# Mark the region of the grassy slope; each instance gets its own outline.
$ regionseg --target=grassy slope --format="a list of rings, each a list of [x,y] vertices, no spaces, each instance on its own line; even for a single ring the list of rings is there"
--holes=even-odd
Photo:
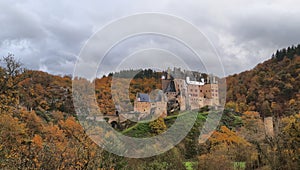
[[[140,122],[122,131],[122,134],[129,136],[138,137],[147,137],[152,136],[151,134],[151,130],[149,124],[149,122]],[[167,126],[168,127],[172,126],[172,125],[176,120],[178,117],[183,116],[189,113],[187,110],[186,112],[180,113],[182,114],[168,116],[164,119]],[[207,114],[209,114],[206,112],[200,112],[197,117],[197,121],[204,122],[205,122]]]

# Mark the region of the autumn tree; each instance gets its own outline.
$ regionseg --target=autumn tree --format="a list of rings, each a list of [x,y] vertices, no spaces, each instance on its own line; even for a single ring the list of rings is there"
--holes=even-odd
[[[1,64],[4,67],[0,67],[0,113],[6,112],[11,108],[9,107],[14,107],[18,105],[19,100],[18,91],[18,83],[22,80],[22,76],[21,76],[24,70],[21,66],[23,65],[19,62],[20,61],[15,60],[13,55],[12,54],[8,54],[8,56],[4,57],[0,60]]]
[[[292,169],[295,167],[299,167],[300,165],[300,147],[299,149],[300,143],[300,135],[299,137],[300,131],[300,113],[285,118],[282,120],[283,125],[281,134],[280,135],[281,142],[280,142],[283,148],[283,153],[282,153],[285,160],[284,162],[286,163],[283,167],[287,169]]]
[[[0,168],[3,169],[17,169],[20,164],[22,160],[22,149],[23,143],[27,142],[28,137],[27,139],[25,124],[24,123],[20,123],[18,119],[13,117],[9,114],[3,114],[1,115],[0,124]]]
[[[233,169],[233,162],[245,162],[246,166],[251,167],[254,161],[256,161],[256,156],[257,154],[254,147],[248,142],[243,138],[237,135],[237,133],[229,129],[225,126],[221,126],[219,131],[215,131],[209,139],[208,142],[210,145],[210,151],[206,154],[199,156],[199,168],[206,169]]]
[[[167,128],[166,124],[165,123],[163,118],[159,117],[159,118],[149,123],[149,127],[150,125],[151,131],[152,133],[157,135],[163,133]]]

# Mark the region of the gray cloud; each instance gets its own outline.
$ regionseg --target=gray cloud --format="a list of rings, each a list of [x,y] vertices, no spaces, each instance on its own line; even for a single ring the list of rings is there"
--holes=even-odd
[[[248,2],[235,0],[216,2],[189,0],[183,2],[175,0],[166,0],[154,3],[150,1],[130,0],[132,1],[108,1],[104,2],[98,1],[85,2],[61,1],[49,1],[43,2],[35,0],[29,1],[10,1],[0,2],[1,8],[0,16],[1,22],[0,43],[1,55],[4,56],[8,53],[13,53],[29,68],[42,70],[56,74],[68,74],[72,73],[76,59],[81,49],[90,36],[105,25],[112,21],[122,17],[137,13],[146,12],[159,12],[178,16],[187,20],[199,28],[213,44],[219,53],[227,75],[239,72],[253,67],[257,64],[269,58],[276,49],[299,43],[300,31],[300,11],[297,9],[300,4],[297,0],[293,0],[281,1],[277,0],[255,1]],[[154,40],[155,46],[166,46],[166,43],[158,40]],[[112,65],[119,60],[116,58],[111,59],[107,59],[107,65]],[[114,55],[122,57],[121,53],[115,50]],[[145,46],[149,47],[149,41],[140,41],[147,44]],[[122,48],[133,47],[128,45]],[[175,46],[173,52],[177,50]]]

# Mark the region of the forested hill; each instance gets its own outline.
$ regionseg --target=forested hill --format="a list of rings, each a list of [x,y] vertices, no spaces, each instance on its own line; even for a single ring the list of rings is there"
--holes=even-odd
[[[247,71],[227,77],[227,106],[242,112],[249,110],[254,111],[258,111],[263,116],[270,116],[274,114],[279,115],[290,115],[299,112],[300,108],[300,44],[296,47],[294,46],[279,50],[274,55],[273,53],[272,58],[258,65],[251,70]]]

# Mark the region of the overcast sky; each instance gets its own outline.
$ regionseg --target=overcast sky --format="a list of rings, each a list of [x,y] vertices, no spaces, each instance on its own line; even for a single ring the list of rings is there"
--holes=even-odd
[[[54,0],[44,1],[34,0],[12,1],[0,0],[0,5],[1,9],[0,16],[0,55],[4,56],[11,52],[22,61],[27,68],[40,70],[55,74],[72,74],[75,63],[81,49],[88,39],[98,30],[108,23],[121,17],[139,13],[150,12],[164,13],[181,17],[195,25],[211,42],[216,48],[221,58],[225,71],[226,75],[237,73],[250,69],[259,63],[270,58],[272,53],[277,49],[295,44],[300,43],[300,1],[296,0],[272,0],[244,1],[240,0],[210,1],[188,0],[184,1],[176,0],[145,1],[141,0],[130,0],[88,1]],[[153,39],[148,42],[153,42]]]

